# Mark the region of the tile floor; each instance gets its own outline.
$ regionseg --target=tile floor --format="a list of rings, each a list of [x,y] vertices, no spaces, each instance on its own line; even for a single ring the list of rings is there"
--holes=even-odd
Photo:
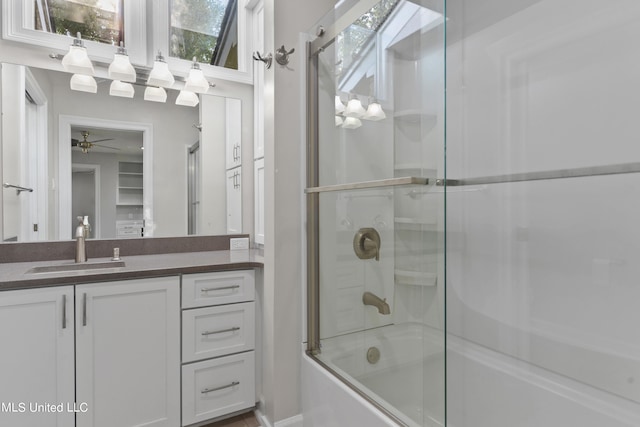
[[[259,423],[255,417],[253,412],[249,412],[231,418],[216,422],[202,426],[205,427],[260,427]]]

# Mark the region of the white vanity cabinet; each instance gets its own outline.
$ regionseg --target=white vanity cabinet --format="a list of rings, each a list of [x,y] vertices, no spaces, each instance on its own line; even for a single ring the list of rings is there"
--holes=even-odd
[[[253,407],[255,403],[255,278],[253,270],[232,271],[184,275],[182,281],[182,425],[187,426]]]
[[[76,286],[76,403],[86,402],[88,411],[77,413],[77,427],[128,427],[137,426],[158,427],[176,427],[180,421],[180,357],[179,353],[180,343],[180,286],[178,276],[148,279],[130,280]]]
[[[10,291],[1,292],[0,297],[0,400],[2,406],[0,413],[0,425],[15,427],[66,427],[75,425],[73,409],[74,402],[74,297],[73,286]],[[51,412],[40,406],[48,403],[63,404],[63,412]],[[68,411],[69,404],[72,411]]]

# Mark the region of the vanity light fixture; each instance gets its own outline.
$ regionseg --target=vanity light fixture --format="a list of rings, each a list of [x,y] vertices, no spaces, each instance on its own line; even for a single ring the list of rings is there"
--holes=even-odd
[[[364,119],[372,121],[378,121],[386,118],[386,115],[383,110],[379,102],[375,98],[371,98],[371,100],[366,111],[362,117]]]
[[[159,102],[162,103],[166,102],[167,94],[164,88],[158,87],[154,87],[150,86],[145,89],[144,98],[145,101]]]
[[[129,98],[133,98],[135,92],[132,84],[124,82],[117,80],[111,82],[109,94],[112,96],[124,97]]]
[[[360,119],[355,117],[346,117],[342,125],[342,128],[347,129],[354,129],[358,128],[362,126],[362,123]]]
[[[79,91],[91,93],[97,93],[97,82],[92,76],[80,74],[75,74],[71,77],[70,84],[70,88],[75,91]]]
[[[365,112],[361,102],[355,94],[351,94],[349,97],[349,100],[343,114],[347,117],[358,118],[363,116]]]
[[[342,101],[340,97],[341,96],[336,95],[335,98],[335,113],[336,115],[344,113],[345,109],[345,106]]]
[[[121,41],[113,60],[108,69],[108,75],[110,79],[134,83],[136,82],[136,72],[130,61],[122,41]]]
[[[62,58],[62,65],[65,71],[76,74],[94,75],[94,70],[93,65],[88,56],[87,51],[81,38],[81,34],[79,31],[76,37],[71,45],[70,45],[68,53]]]
[[[198,105],[199,101],[198,95],[196,93],[185,90],[181,90],[176,100],[176,105],[178,105],[194,107]]]
[[[204,74],[196,60],[196,57],[193,57],[193,62],[184,86],[184,90],[186,91],[198,93],[206,93],[210,86],[208,81],[205,77]]]
[[[175,80],[173,76],[169,70],[168,65],[165,60],[160,51],[158,51],[158,54],[155,59],[153,68],[150,73],[147,81],[147,85],[152,86],[157,86],[161,87],[170,88],[174,84]]]
[[[335,118],[335,125],[336,127],[341,126],[344,122],[343,118],[340,116],[336,115]]]

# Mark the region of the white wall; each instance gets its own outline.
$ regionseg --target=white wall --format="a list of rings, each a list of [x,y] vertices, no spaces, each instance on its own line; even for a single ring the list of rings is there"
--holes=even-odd
[[[264,288],[260,291],[264,307],[264,337],[263,400],[261,409],[271,422],[287,419],[301,412],[300,391],[300,345],[302,341],[302,326],[301,317],[302,289],[306,280],[303,276],[304,250],[302,245],[304,228],[302,213],[304,178],[302,167],[304,156],[304,106],[302,98],[305,77],[302,65],[304,51],[299,44],[299,33],[307,30],[334,5],[330,0],[312,2],[288,0],[265,0],[265,51],[272,52],[283,44],[288,48],[295,47],[296,51],[292,57],[291,70],[281,68],[277,64],[265,72],[265,264]]]

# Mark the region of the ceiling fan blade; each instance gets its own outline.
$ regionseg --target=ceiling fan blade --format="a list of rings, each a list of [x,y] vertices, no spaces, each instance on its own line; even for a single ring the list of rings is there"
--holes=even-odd
[[[104,139],[101,139],[93,141],[87,141],[94,144],[98,142],[101,142],[113,140],[113,138],[108,138]]]
[[[121,149],[119,148],[108,146],[100,144],[93,143],[92,145],[95,146],[108,149],[116,150],[120,151]]]
[[[78,146],[79,140],[75,139],[72,139],[71,142],[72,147]]]

